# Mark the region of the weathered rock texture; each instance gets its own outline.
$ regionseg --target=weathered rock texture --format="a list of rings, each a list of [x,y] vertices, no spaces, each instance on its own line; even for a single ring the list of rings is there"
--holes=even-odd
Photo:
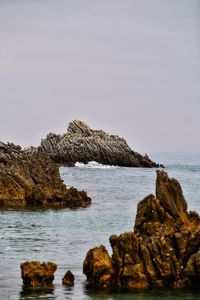
[[[53,283],[54,277],[54,272],[56,271],[57,267],[58,266],[54,263],[50,262],[45,263],[44,261],[43,263],[36,261],[27,261],[22,264],[21,265],[21,275],[23,282],[23,287],[27,289],[45,289],[50,287],[51,288]]]
[[[69,124],[66,135],[57,135],[53,133],[48,134],[46,138],[41,141],[41,148],[43,152],[50,154],[53,159],[57,162],[66,165],[73,166],[76,162],[87,163],[90,161],[95,161],[102,164],[123,166],[132,167],[158,167],[159,165],[149,159],[147,155],[143,156],[138,153],[131,150],[124,139],[116,135],[111,135],[101,130],[93,130],[81,121],[75,120]]]
[[[36,205],[44,205],[74,207],[84,207],[90,204],[91,200],[84,191],[80,192],[74,188],[67,189],[60,177],[58,166],[48,155],[39,151],[31,150],[23,151],[20,146],[16,146],[13,144],[5,144],[0,142],[0,206],[13,206]]]
[[[200,287],[200,220],[199,215],[195,212],[187,213],[187,204],[184,198],[181,187],[177,180],[169,178],[165,172],[161,171],[157,171],[156,192],[156,196],[150,195],[139,203],[135,222],[134,231],[124,233],[118,236],[110,236],[110,242],[113,250],[112,259],[108,254],[105,248],[101,246],[90,250],[87,255],[83,265],[83,272],[86,274],[89,285],[94,287],[101,288],[108,287],[114,290],[130,290],[138,288],[145,288],[155,286],[164,287],[183,288]]]

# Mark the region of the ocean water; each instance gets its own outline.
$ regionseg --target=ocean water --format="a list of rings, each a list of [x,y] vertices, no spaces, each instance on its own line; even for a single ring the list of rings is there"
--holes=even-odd
[[[103,244],[111,251],[108,239],[111,234],[119,234],[133,229],[135,215],[137,207],[137,203],[147,195],[155,192],[156,169],[147,169],[125,168],[99,165],[93,162],[86,165],[77,163],[75,168],[60,168],[61,175],[67,186],[74,186],[78,188],[87,190],[93,201],[92,205],[85,209],[39,210],[0,210],[0,300],[15,299],[44,299],[105,300],[130,300],[177,299],[191,300],[199,299],[200,294],[195,292],[185,292],[166,290],[154,290],[146,292],[139,292],[128,294],[109,294],[102,292],[88,291],[85,285],[85,277],[82,272],[82,264],[88,249]],[[151,158],[165,165],[169,176],[178,179],[182,186],[185,197],[188,203],[188,209],[200,212],[200,153],[189,154],[179,153],[167,153],[163,154],[152,154]],[[20,264],[27,260],[54,261],[58,266],[55,276],[53,292],[33,293],[23,293],[20,269]],[[75,276],[75,286],[71,288],[62,287],[62,278],[67,270],[71,270]]]

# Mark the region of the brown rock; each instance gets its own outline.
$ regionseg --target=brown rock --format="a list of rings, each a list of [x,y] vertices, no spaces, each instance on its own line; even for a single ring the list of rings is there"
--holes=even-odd
[[[157,171],[156,190],[156,198],[158,198],[167,212],[175,219],[179,217],[183,222],[186,222],[188,218],[187,208],[187,204],[183,195],[181,186],[180,186],[179,182],[175,179],[170,179],[167,174],[163,171]]]
[[[68,287],[74,286],[74,276],[70,270],[68,271],[67,271],[62,280],[63,285],[70,286]]]
[[[0,206],[8,207],[11,206],[40,205],[44,206],[85,207],[91,203],[91,199],[87,196],[86,192],[80,192],[74,188],[67,189],[60,177],[58,165],[47,155],[35,149],[31,149],[23,151],[19,147],[12,144],[8,144],[0,143],[0,153],[5,159],[0,161]]]
[[[118,236],[111,236],[110,241],[113,251],[112,259],[113,270],[110,285],[113,290],[129,290],[154,286],[178,288],[190,288],[199,287],[200,277],[200,220],[198,214],[193,212],[189,214],[187,211],[187,204],[184,198],[180,184],[174,179],[170,179],[166,173],[162,171],[157,171],[156,192],[156,197],[152,195],[147,196],[138,205],[137,213],[135,222],[134,231],[124,233]],[[103,287],[99,282],[99,277],[94,277],[94,272],[85,272],[88,281],[91,285]],[[94,259],[87,259],[87,270],[93,270],[94,266]],[[96,251],[96,260],[100,266],[104,260],[100,256]],[[108,256],[107,261],[111,260]]]
[[[25,288],[42,289],[51,288],[54,278],[54,272],[56,271],[57,267],[58,266],[54,263],[50,262],[45,263],[44,261],[43,263],[36,261],[27,261],[22,264],[21,265],[21,274],[23,282],[23,287]]]

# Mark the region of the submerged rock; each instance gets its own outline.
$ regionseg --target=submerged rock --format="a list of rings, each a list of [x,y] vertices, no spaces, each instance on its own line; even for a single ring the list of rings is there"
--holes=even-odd
[[[13,144],[5,144],[0,142],[0,206],[3,207],[16,206],[39,205],[45,206],[84,207],[90,204],[91,200],[84,191],[79,192],[77,189],[73,188],[67,189],[60,176],[58,166],[48,155],[38,151],[22,150],[20,146],[16,146]]]
[[[69,270],[70,271],[67,271],[62,279],[63,286],[64,285],[69,287],[74,286],[74,277],[73,273]]]
[[[41,149],[44,153],[48,153],[57,162],[64,165],[73,166],[76,162],[87,163],[91,161],[95,161],[101,164],[110,165],[114,165],[130,167],[159,167],[160,165],[152,161],[147,155],[143,156],[138,153],[133,151],[127,144],[125,140],[116,135],[111,135],[101,130],[94,130],[87,126],[84,122],[77,120],[72,121],[74,122],[70,122],[66,134],[61,135],[57,135],[53,133],[48,134],[46,138],[41,141]]]
[[[89,251],[83,264],[83,271],[90,286],[98,288],[110,287],[113,290],[129,290],[156,286],[163,287],[181,288],[200,287],[200,218],[196,212],[187,213],[187,204],[183,195],[181,187],[178,181],[174,179],[170,179],[166,173],[162,171],[157,171],[156,190],[156,196],[150,195],[145,198],[138,205],[134,231],[123,233],[118,236],[110,236],[110,242],[113,251],[112,258],[107,254],[106,259],[109,263],[110,268],[107,268],[108,277],[107,284],[101,285],[101,272],[104,272],[104,268],[96,268],[95,261],[98,261],[98,265],[104,266],[105,258],[100,254],[96,253],[97,258],[94,260],[92,254],[94,249]]]
[[[50,262],[45,263],[44,261],[43,263],[36,261],[27,261],[21,264],[21,275],[23,282],[23,287],[26,289],[42,289],[51,288],[54,278],[54,272],[56,271],[57,267],[58,266],[54,263]]]

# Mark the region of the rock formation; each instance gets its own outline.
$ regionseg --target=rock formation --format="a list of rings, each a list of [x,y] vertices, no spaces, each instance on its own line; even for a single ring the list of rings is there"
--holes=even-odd
[[[157,171],[156,192],[156,196],[150,195],[145,198],[138,205],[134,231],[124,233],[118,236],[110,236],[110,243],[112,247],[113,253],[111,258],[103,246],[97,247],[89,251],[83,265],[83,271],[86,275],[89,286],[100,288],[109,288],[113,290],[130,290],[140,288],[146,288],[156,286],[162,287],[183,288],[187,288],[200,287],[200,220],[199,215],[195,212],[187,213],[187,204],[184,198],[181,187],[178,181],[174,179],[170,179],[166,173],[162,171]]]
[[[95,287],[100,287],[105,288],[110,287],[113,282],[114,271],[114,267],[113,262],[110,257],[106,248],[102,245],[99,247],[94,248],[89,251],[88,252],[86,257],[84,261],[84,266],[83,270],[86,275],[87,275],[87,279],[90,284],[91,285]]]
[[[64,285],[70,287],[74,286],[74,276],[70,270],[68,271],[67,271],[62,279],[63,286]]]
[[[45,263],[44,261],[43,263],[36,261],[27,261],[22,264],[21,265],[21,275],[23,282],[23,287],[26,289],[43,289],[52,288],[52,284],[54,279],[54,272],[56,271],[57,267],[58,266],[54,263],[50,262]]]
[[[0,142],[0,206],[8,207],[11,206],[40,205],[62,206],[71,207],[84,207],[90,204],[91,200],[84,191],[80,192],[74,188],[67,189],[60,177],[58,165],[47,155],[37,150],[29,151],[31,150],[23,151],[20,146],[12,144],[5,144]]]
[[[111,135],[101,130],[94,130],[90,128],[82,121],[75,120],[69,124],[66,135],[57,135],[53,133],[48,134],[46,138],[41,141],[41,150],[46,153],[50,154],[55,161],[63,165],[72,166],[77,162],[86,163],[90,161],[95,161],[102,164],[123,166],[130,167],[158,167],[159,165],[149,159],[147,155],[143,156],[136,152],[132,151],[124,139],[116,135]]]

